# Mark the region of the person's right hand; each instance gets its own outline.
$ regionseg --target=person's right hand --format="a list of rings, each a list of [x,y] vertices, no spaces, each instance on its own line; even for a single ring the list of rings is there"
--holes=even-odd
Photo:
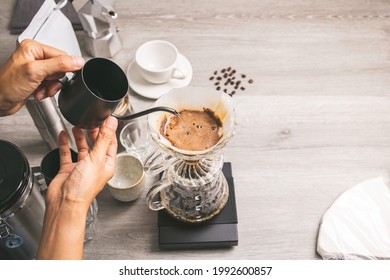
[[[84,59],[81,57],[69,56],[63,51],[50,46],[45,45],[30,39],[24,39],[12,55],[0,69],[0,116],[10,115],[17,112],[24,104],[28,97],[33,94],[36,100],[41,100],[46,97],[54,95],[62,86],[58,81],[59,78],[63,77],[66,72],[70,72],[78,70],[84,65]]]

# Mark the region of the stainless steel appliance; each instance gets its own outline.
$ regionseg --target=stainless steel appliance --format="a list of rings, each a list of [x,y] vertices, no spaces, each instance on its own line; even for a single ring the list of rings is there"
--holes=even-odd
[[[45,208],[44,199],[41,193],[39,184],[33,173],[25,156],[17,146],[4,140],[0,140],[0,259],[35,259],[42,229]]]
[[[90,55],[94,57],[96,56],[103,57],[112,57],[120,51],[122,47],[121,41],[118,33],[119,29],[114,22],[117,17],[117,14],[112,7],[101,1],[93,0],[76,0],[71,2],[78,13],[81,23],[86,34],[85,45],[85,51]]]

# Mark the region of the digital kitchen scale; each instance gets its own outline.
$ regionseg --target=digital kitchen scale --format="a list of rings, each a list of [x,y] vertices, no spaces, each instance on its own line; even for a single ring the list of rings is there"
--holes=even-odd
[[[229,187],[229,198],[223,210],[217,215],[211,219],[202,223],[196,224],[191,224],[182,222],[170,216],[166,211],[162,210],[158,212],[158,226],[159,248],[162,249],[177,249],[229,247],[238,245],[238,221],[232,172],[231,163],[224,163],[222,170],[227,180]]]

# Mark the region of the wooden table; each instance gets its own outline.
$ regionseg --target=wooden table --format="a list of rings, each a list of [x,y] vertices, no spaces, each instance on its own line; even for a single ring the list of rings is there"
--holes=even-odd
[[[84,255],[85,259],[315,259],[320,257],[316,252],[317,231],[322,215],[335,199],[344,191],[360,181],[382,174],[390,165],[390,4],[385,1],[346,0],[342,1],[299,0],[267,1],[250,0],[214,1],[136,1],[118,0],[115,5],[124,49],[112,59],[125,70],[134,56],[136,48],[143,42],[154,39],[170,40],[191,61],[193,69],[192,86],[214,87],[209,78],[214,71],[230,66],[254,80],[253,84],[234,96],[237,106],[237,133],[224,150],[225,161],[232,162],[239,219],[239,246],[228,249],[162,251],[158,249],[156,214],[146,208],[144,196],[133,203],[121,203],[113,199],[106,189],[98,196],[99,210],[95,238],[85,246]],[[38,165],[47,149],[25,108],[16,114],[0,119],[0,138],[12,141],[23,149],[32,165]],[[14,1],[4,1],[0,7],[0,60],[2,64],[15,47],[16,36],[10,35],[7,29]],[[153,101],[132,93],[132,105],[136,111],[150,107]]]

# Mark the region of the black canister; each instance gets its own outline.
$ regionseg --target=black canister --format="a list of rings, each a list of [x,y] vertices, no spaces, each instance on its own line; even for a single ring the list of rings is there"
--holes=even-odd
[[[42,228],[45,209],[44,199],[41,194],[38,183],[23,152],[16,146],[16,145],[0,139],[0,259],[35,259],[39,243]]]

